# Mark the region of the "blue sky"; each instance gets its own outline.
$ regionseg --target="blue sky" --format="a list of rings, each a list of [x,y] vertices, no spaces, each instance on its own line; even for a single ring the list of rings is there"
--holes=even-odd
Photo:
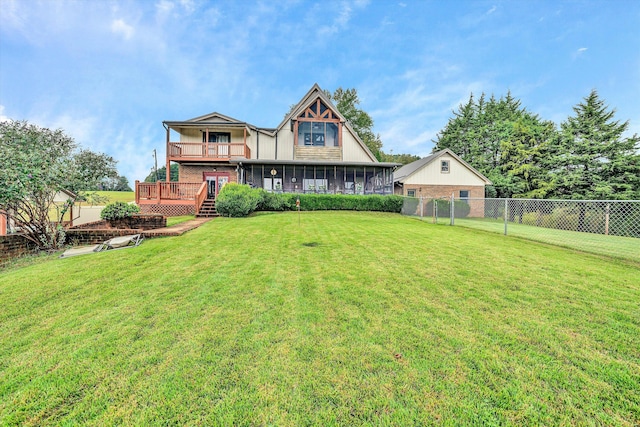
[[[640,2],[634,0],[588,1],[319,1],[228,1],[170,0],[128,1],[0,0],[0,118],[28,120],[41,126],[63,129],[85,148],[107,153],[117,159],[119,171],[132,181],[146,177],[153,165],[152,149],[157,148],[159,165],[164,164],[164,120],[184,120],[215,111],[263,127],[276,127],[287,112],[316,82],[324,89],[357,88],[363,109],[370,113],[387,152],[426,155],[433,149],[432,140],[471,92],[503,96],[509,91],[529,110],[558,124],[573,113],[572,108],[595,88],[610,107],[617,110],[616,119],[630,122],[629,135],[640,132]]]

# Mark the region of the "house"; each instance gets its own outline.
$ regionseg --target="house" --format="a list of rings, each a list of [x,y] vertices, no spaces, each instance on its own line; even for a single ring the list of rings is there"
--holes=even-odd
[[[136,202],[144,213],[159,213],[167,215],[204,214],[214,202],[221,188],[228,182],[235,182],[275,192],[359,194],[393,194],[394,171],[400,164],[379,162],[317,84],[296,104],[276,128],[259,127],[216,112],[184,121],[163,121],[166,132],[166,182],[150,183],[136,182]],[[179,182],[169,182],[170,162],[179,164]]]
[[[437,198],[449,198],[453,197],[457,199],[484,199],[485,191],[485,185],[491,185],[491,181],[463,160],[449,149],[444,149],[402,167],[395,171],[394,178],[394,193],[410,197]],[[474,210],[480,209],[483,204],[472,204],[471,216],[474,216]]]

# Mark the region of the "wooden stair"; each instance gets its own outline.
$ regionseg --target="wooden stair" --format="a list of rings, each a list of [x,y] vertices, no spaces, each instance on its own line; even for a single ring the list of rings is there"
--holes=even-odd
[[[215,199],[206,199],[203,203],[198,214],[197,213],[196,217],[202,217],[206,218],[215,217],[219,216],[216,209],[216,204]]]

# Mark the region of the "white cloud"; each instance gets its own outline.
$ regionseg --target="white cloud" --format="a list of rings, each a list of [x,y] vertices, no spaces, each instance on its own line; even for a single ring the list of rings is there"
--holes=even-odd
[[[348,1],[343,1],[340,5],[340,9],[334,13],[335,17],[331,25],[321,26],[318,31],[319,35],[332,35],[347,28],[349,22],[351,18],[353,11],[352,5]],[[360,9],[366,7],[370,1],[367,0],[357,0],[353,3],[353,7]]]
[[[125,40],[129,40],[133,36],[134,32],[134,28],[130,25],[126,23],[123,19],[117,19],[112,22],[111,27],[111,31],[116,34],[123,36]]]
[[[193,1],[194,0],[180,0],[180,3],[184,10],[189,14],[193,13],[195,9],[195,5]]]
[[[489,15],[493,13],[497,10],[497,8],[494,4],[494,6],[492,6],[492,8],[487,11],[486,14]]]
[[[589,49],[587,48],[584,47],[580,48],[576,51],[579,53],[581,53]]]

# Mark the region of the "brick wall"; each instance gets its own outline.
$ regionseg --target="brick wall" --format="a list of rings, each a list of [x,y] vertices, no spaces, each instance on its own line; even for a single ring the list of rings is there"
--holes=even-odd
[[[107,221],[105,220],[91,222],[72,227],[72,229],[81,229],[85,230],[94,229],[108,229],[112,228],[119,229],[126,229],[149,230],[167,227],[166,226],[166,216],[155,213],[149,214],[138,214],[128,218]]]
[[[0,236],[0,262],[36,251],[36,246],[20,234],[12,234],[10,235]]]
[[[403,187],[395,186],[395,194],[407,196],[408,190],[415,190],[415,197],[423,197],[427,199],[438,198],[443,198],[450,199],[453,192],[454,198],[457,199],[460,197],[460,191],[463,190],[469,191],[469,199],[484,199],[484,186],[464,186],[442,185],[429,185],[405,184]],[[470,203],[471,209],[469,217],[484,217],[484,202],[478,202]]]
[[[180,164],[179,167],[179,182],[203,182],[203,172],[229,173],[229,182],[237,182],[237,174],[235,166],[223,165],[200,166]]]
[[[128,218],[116,220],[110,220],[109,222],[112,227],[122,229],[134,229],[151,230],[166,227],[166,216],[156,213],[151,214],[134,215]]]
[[[67,231],[67,237],[66,244],[79,245],[89,245],[98,244],[114,237],[136,234],[138,234],[141,230],[124,229],[106,229],[84,230],[77,230],[73,229]]]

